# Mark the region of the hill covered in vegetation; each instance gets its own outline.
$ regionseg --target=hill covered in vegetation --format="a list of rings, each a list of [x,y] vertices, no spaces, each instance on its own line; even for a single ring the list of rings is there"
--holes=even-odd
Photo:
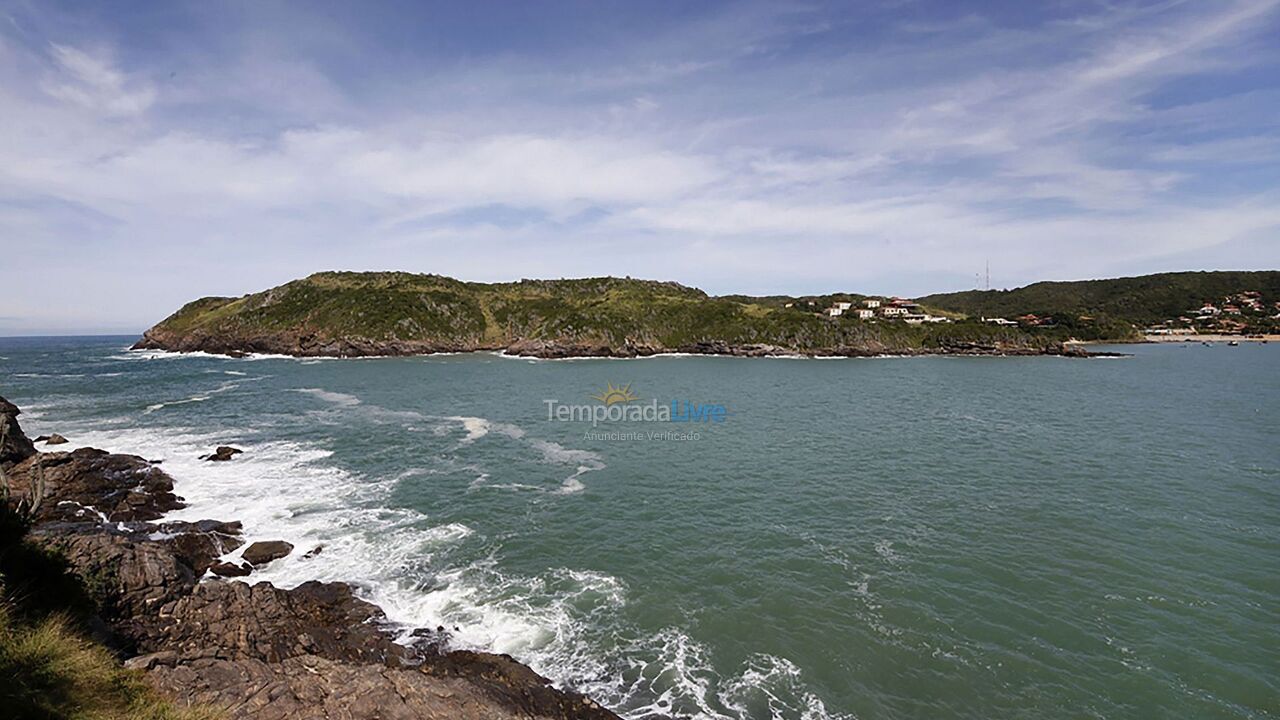
[[[1029,314],[1052,318],[1084,335],[1094,334],[1099,338],[1122,337],[1136,329],[1152,326],[1197,326],[1198,309],[1207,305],[1215,311],[1204,313],[1215,323],[1230,321],[1245,326],[1227,328],[1238,331],[1273,332],[1277,324],[1272,316],[1280,312],[1275,303],[1280,301],[1280,271],[1217,271],[1165,273],[1125,278],[1063,282],[1041,282],[1010,290],[970,291],[931,295],[918,299],[921,303],[971,316],[1015,318]]]
[[[224,353],[279,353],[298,356],[362,356],[488,350],[543,357],[648,355],[664,352],[751,355],[786,353],[853,355],[940,353],[1029,354],[1070,352],[1061,333],[992,326],[975,320],[926,325],[829,316],[790,303],[786,298],[712,297],[700,290],[673,283],[608,277],[564,280],[530,280],[492,284],[465,282],[441,276],[398,272],[323,272],[265,291],[239,297],[211,297],[193,301],[145,333],[137,348]]]

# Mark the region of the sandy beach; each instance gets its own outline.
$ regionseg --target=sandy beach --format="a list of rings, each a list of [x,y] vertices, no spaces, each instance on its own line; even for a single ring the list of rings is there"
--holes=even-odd
[[[1148,334],[1144,336],[1146,342],[1172,343],[1179,342],[1227,342],[1231,341],[1248,342],[1262,342],[1273,341],[1280,342],[1280,334],[1250,335],[1251,336],[1237,335],[1211,334],[1179,335],[1158,335]]]

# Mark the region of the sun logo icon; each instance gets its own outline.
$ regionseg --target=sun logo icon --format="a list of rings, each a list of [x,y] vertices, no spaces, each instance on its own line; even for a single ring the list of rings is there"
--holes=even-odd
[[[611,406],[618,403],[624,403],[633,401],[639,399],[639,396],[630,391],[630,384],[619,387],[612,386],[612,383],[608,383],[606,390],[596,395],[592,395],[591,397],[603,403],[607,406]]]

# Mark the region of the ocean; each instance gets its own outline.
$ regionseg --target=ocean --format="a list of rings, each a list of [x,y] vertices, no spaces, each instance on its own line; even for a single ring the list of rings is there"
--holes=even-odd
[[[1115,359],[929,357],[850,359],[663,357],[629,360],[534,360],[485,354],[358,360],[218,357],[128,351],[132,337],[89,338],[0,338],[0,394],[19,405],[28,435],[59,433],[80,444],[162,460],[189,506],[174,517],[242,520],[248,539],[287,539],[298,550],[250,578],[289,587],[311,579],[350,581],[402,628],[446,626],[455,645],[508,653],[563,685],[583,691],[628,718],[1270,718],[1280,712],[1280,345],[1127,345]],[[228,463],[199,461],[219,443],[246,451]]]

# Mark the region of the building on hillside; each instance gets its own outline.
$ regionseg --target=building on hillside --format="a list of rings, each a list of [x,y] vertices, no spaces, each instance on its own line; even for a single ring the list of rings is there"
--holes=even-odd
[[[856,310],[857,317],[860,319],[870,319],[875,317],[875,312],[873,309],[865,308],[861,308]]]
[[[863,307],[873,310],[881,306],[881,300],[868,298],[862,301]]]
[[[880,308],[882,317],[896,317],[909,314],[910,310],[908,308],[892,305],[887,305]]]
[[[829,307],[824,310],[825,314],[831,317],[840,317],[843,313],[843,309],[836,307]]]
[[[982,317],[980,321],[999,326],[1015,326],[1019,324],[1015,321],[1006,319],[1001,317],[991,318]]]

